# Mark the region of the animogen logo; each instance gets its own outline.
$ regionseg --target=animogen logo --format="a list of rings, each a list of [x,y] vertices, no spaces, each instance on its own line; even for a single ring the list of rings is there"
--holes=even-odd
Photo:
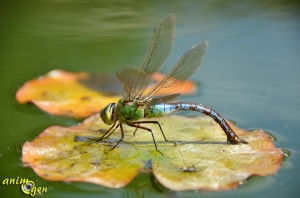
[[[8,185],[6,186],[13,185],[20,185],[21,190],[24,194],[29,195],[33,197],[34,196],[38,193],[39,194],[43,194],[47,192],[47,187],[36,187],[34,182],[29,180],[25,178],[21,178],[17,177],[18,178],[7,178],[2,181],[2,185]]]

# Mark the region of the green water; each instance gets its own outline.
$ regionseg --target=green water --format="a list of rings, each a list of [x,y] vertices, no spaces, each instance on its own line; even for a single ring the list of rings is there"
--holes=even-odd
[[[251,197],[297,197],[300,193],[299,185],[300,163],[299,153],[300,149],[300,87],[300,17],[298,13],[299,4],[294,1],[232,1],[213,0],[201,1],[111,1],[107,4],[103,1],[65,0],[1,0],[0,5],[0,130],[1,134],[0,155],[0,179],[22,177],[28,178],[40,186],[48,186],[48,192],[42,197],[232,197],[236,196]],[[22,167],[21,156],[21,146],[26,141],[33,140],[39,133],[49,126],[54,125],[70,126],[76,124],[76,120],[48,115],[32,105],[19,105],[15,99],[15,92],[24,82],[54,69],[62,69],[71,71],[106,72],[115,72],[118,68],[129,65],[138,66],[143,60],[153,28],[160,18],[170,12],[174,12],[177,18],[177,29],[174,49],[163,71],[166,72],[186,49],[203,39],[207,39],[210,44],[204,64],[191,78],[201,84],[196,95],[182,97],[183,101],[199,102],[212,107],[242,128],[251,129],[261,128],[269,132],[277,138],[276,146],[290,150],[292,156],[285,160],[278,174],[267,177],[253,177],[243,185],[234,190],[223,192],[169,192],[158,188],[152,183],[149,175],[142,175],[128,187],[121,189],[110,189],[87,183],[70,183],[45,181],[37,176],[32,169]],[[23,197],[18,186],[0,186],[0,194],[12,197]]]

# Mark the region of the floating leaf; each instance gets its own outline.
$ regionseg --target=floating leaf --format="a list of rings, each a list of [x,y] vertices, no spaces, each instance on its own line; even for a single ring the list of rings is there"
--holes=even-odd
[[[100,108],[109,103],[113,100],[116,100],[120,97],[114,96],[106,96],[106,95],[92,90],[80,84],[79,80],[87,79],[89,77],[88,73],[80,72],[82,73],[73,73],[67,72],[60,70],[53,70],[46,75],[38,78],[34,80],[29,81],[22,86],[18,91],[16,95],[18,102],[23,103],[30,101],[36,105],[41,109],[51,114],[61,115],[74,117],[78,118],[82,117],[86,117],[92,114],[92,113],[99,112]]]
[[[189,117],[171,116],[157,119],[161,124],[167,139],[177,142],[177,145],[164,141],[159,129],[149,124],[144,125],[153,129],[157,143],[158,148],[164,155],[156,151],[150,133],[140,129],[133,135],[134,129],[124,125],[125,139],[114,150],[110,150],[120,138],[120,131],[116,130],[107,140],[99,142],[94,141],[102,135],[95,132],[101,129],[107,129],[106,125],[102,122],[98,115],[93,115],[77,126],[69,127],[52,126],[43,131],[34,141],[24,143],[22,159],[25,166],[31,166],[38,175],[47,180],[62,181],[82,181],[94,183],[108,187],[115,188],[126,186],[139,172],[143,172],[146,161],[152,160],[152,172],[159,182],[170,189],[179,191],[184,190],[218,190],[231,189],[239,185],[246,179],[252,175],[264,176],[275,174],[280,167],[283,156],[281,149],[275,147],[269,135],[261,130],[257,130],[249,132],[239,129],[232,124],[230,125],[240,137],[250,143],[248,144],[231,145],[226,143],[226,136],[220,127],[210,117]]]
[[[109,103],[118,101],[120,99],[121,91],[118,87],[114,88],[107,85],[107,82],[113,86],[117,86],[118,82],[114,75],[93,75],[85,72],[73,73],[60,70],[53,70],[47,74],[36,79],[27,82],[17,91],[16,96],[17,101],[20,103],[32,102],[41,109],[51,114],[60,115],[78,118],[84,118],[98,112]],[[194,92],[196,88],[195,84],[190,81],[188,81],[182,90],[181,94],[186,94]],[[158,73],[151,75],[154,82],[160,81],[165,76]],[[111,90],[115,90],[112,92],[107,90],[107,86]]]

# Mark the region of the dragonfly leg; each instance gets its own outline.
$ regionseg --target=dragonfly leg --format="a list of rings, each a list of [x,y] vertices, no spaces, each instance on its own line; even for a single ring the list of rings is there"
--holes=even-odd
[[[121,125],[119,123],[109,134],[104,137],[105,139],[112,135],[116,129]]]
[[[151,133],[153,141],[155,145],[156,151],[158,151],[162,156],[163,154],[162,152],[158,150],[157,145],[155,140],[154,135],[152,131],[152,129],[144,127],[139,125],[141,122],[134,122],[136,123],[132,122],[125,123],[128,124],[126,125],[133,127],[143,129]]]
[[[133,134],[134,137],[138,129],[136,126],[134,133]],[[138,125],[139,127],[139,124]]]
[[[117,145],[123,140],[124,136],[124,132],[122,124],[118,124],[116,128],[119,126],[120,126],[121,132],[121,139],[119,139],[117,143],[111,148],[111,152],[114,148],[116,148]],[[111,132],[110,136],[112,134]]]
[[[119,123],[115,128],[116,122],[114,122],[112,126],[113,127],[111,127],[97,140],[95,141],[98,142],[109,137],[119,126]]]
[[[167,139],[159,122],[157,121],[140,121],[136,122],[132,122],[130,123],[137,124],[138,124],[139,127],[139,124],[148,124],[146,123],[156,124],[158,125],[163,136],[165,141],[168,142],[175,143],[173,144],[177,145],[175,142],[167,140]],[[134,133],[134,136],[136,132],[138,128],[137,127]]]

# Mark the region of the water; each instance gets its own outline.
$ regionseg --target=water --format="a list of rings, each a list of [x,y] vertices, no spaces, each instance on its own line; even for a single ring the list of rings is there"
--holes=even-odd
[[[48,192],[45,197],[165,197],[230,197],[234,196],[253,197],[297,197],[300,192],[298,185],[300,172],[299,168],[300,110],[300,55],[300,28],[298,10],[299,4],[295,1],[223,1],[219,0],[207,1],[151,1],[147,2],[131,1],[106,3],[102,1],[65,0],[7,1],[0,2],[0,101],[2,142],[0,146],[1,171],[0,175],[1,181],[8,177],[26,177],[34,181],[39,185],[48,187]],[[203,66],[191,77],[200,84],[198,92],[194,95],[182,97],[182,100],[202,103],[214,108],[227,118],[234,121],[240,127],[248,129],[261,128],[269,132],[277,138],[276,145],[291,151],[291,157],[284,161],[282,169],[275,176],[251,178],[243,185],[235,190],[223,192],[188,192],[172,193],[165,191],[157,191],[150,182],[149,175],[143,175],[127,188],[113,190],[91,184],[52,182],[41,179],[30,169],[21,167],[21,146],[23,142],[31,140],[47,127],[53,125],[69,126],[75,124],[76,120],[48,115],[31,105],[19,105],[14,98],[15,91],[22,83],[56,68],[73,71],[110,72],[127,65],[138,66],[143,60],[153,28],[158,20],[169,12],[174,12],[177,19],[177,29],[174,49],[163,71],[166,72],[185,50],[194,44],[204,39],[208,40],[210,44]],[[21,197],[19,187],[0,185],[1,193],[15,197]]]

